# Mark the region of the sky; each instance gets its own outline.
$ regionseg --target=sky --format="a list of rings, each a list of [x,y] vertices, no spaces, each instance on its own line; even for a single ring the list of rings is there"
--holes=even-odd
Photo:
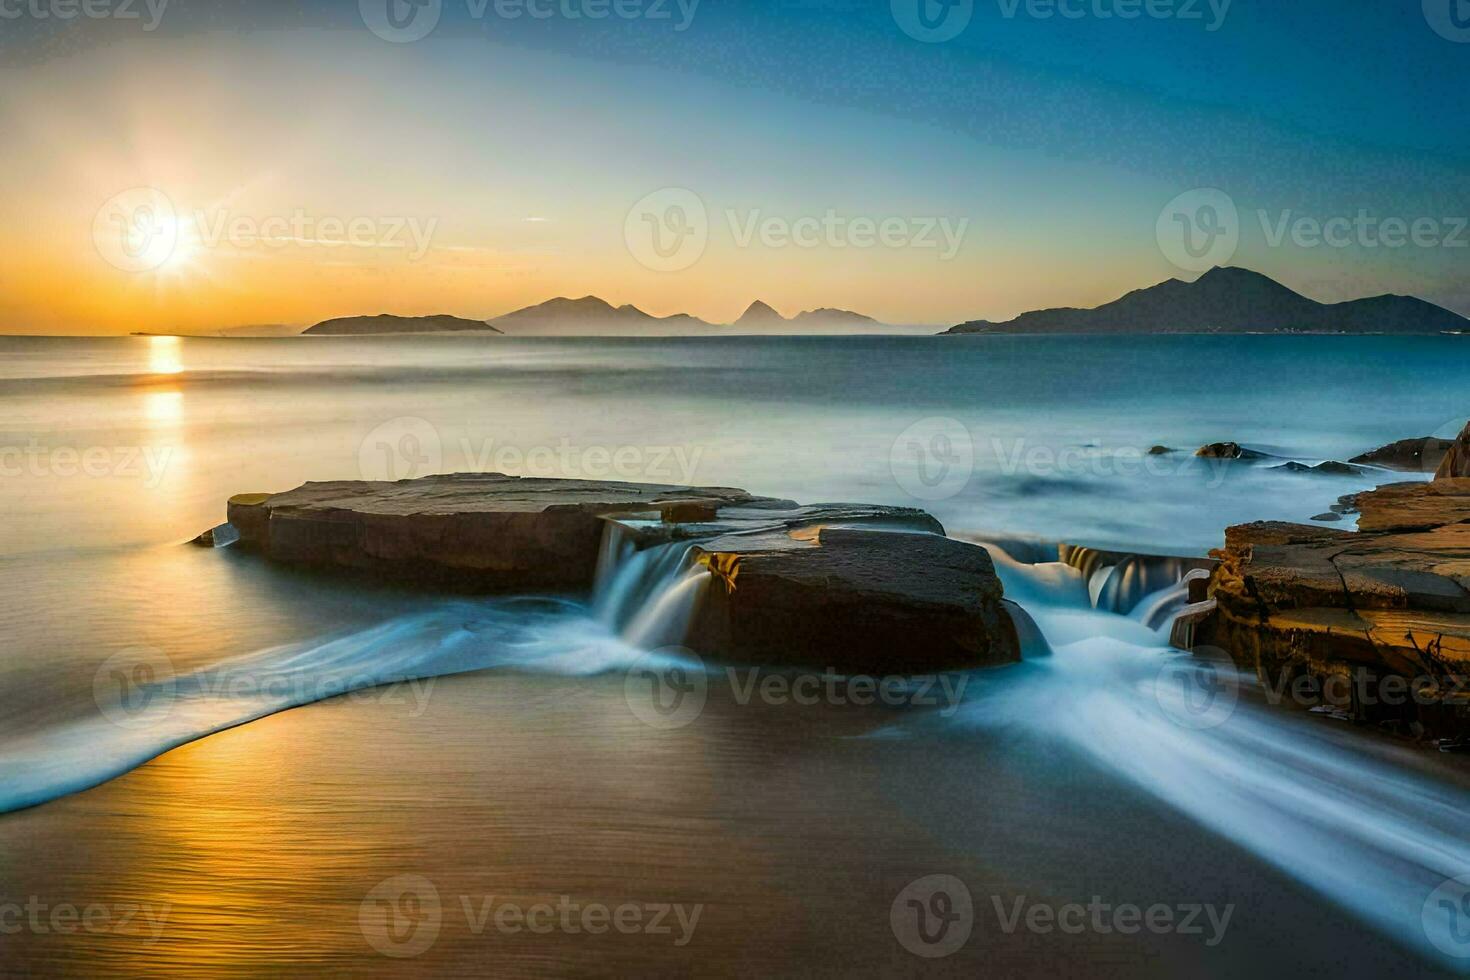
[[[0,0],[0,332],[60,334],[195,331],[383,312],[490,317],[555,296],[597,295],[660,315],[684,312],[727,323],[758,298],[785,312],[841,306],[897,324],[1003,320],[1031,308],[1099,305],[1129,290],[1225,263],[1257,269],[1323,302],[1391,292],[1417,295],[1470,316],[1470,8],[1460,0],[534,0],[350,0],[270,6],[211,0]]]

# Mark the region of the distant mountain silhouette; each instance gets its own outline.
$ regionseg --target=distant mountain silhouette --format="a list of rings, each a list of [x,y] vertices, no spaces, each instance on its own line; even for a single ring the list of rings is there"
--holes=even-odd
[[[658,318],[630,304],[616,307],[595,295],[577,299],[560,297],[492,319],[491,323],[510,335],[635,335],[640,336],[729,335],[738,332],[783,333],[820,332],[841,332],[849,328],[875,328],[883,326],[871,318],[843,310],[823,309],[807,311],[789,319],[764,302],[755,301],[734,324],[713,324],[685,313]]]
[[[821,308],[802,312],[790,318],[785,317],[769,305],[757,299],[732,326],[739,328],[768,329],[774,327],[792,327],[831,330],[846,327],[876,327],[881,325],[877,320],[854,312],[831,308]]]
[[[769,305],[756,299],[734,323],[735,327],[763,327],[787,323],[787,319]]]
[[[509,334],[562,333],[631,333],[646,334],[702,332],[713,328],[710,323],[686,314],[677,314],[666,317],[655,317],[630,304],[616,307],[595,296],[586,296],[579,299],[560,297],[495,318],[490,322]]]
[[[851,311],[833,308],[819,308],[802,312],[791,318],[791,323],[801,326],[805,325],[818,326],[852,326],[856,325],[873,326],[882,326],[879,320]]]
[[[839,333],[883,330],[884,325],[870,317],[840,309],[824,308],[806,311],[788,319],[765,303],[756,300],[733,325],[713,324],[693,316],[681,313],[658,318],[630,304],[615,306],[591,294],[577,299],[559,297],[485,321],[448,316],[406,317],[387,315],[338,318],[324,321],[304,331],[305,335],[361,335],[453,332],[482,332],[521,336],[684,336],[731,335],[738,331],[778,333]]]
[[[1318,303],[1261,274],[1242,268],[1215,267],[1191,283],[1175,279],[1132,292],[1115,301],[1093,309],[1062,308],[1029,312],[1002,323],[979,320],[956,325],[945,334],[1004,333],[1331,333],[1368,334],[1432,334],[1470,330],[1470,319],[1414,297],[1386,295],[1333,304]]]
[[[303,335],[361,335],[466,332],[501,333],[498,329],[483,321],[466,319],[448,315],[409,317],[383,314],[376,316],[348,317],[326,320],[307,329]]]

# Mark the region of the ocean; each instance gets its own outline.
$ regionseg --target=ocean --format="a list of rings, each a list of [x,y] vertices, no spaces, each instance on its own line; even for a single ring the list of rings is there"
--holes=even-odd
[[[1400,438],[1455,434],[1466,422],[1470,345],[1463,337],[888,337],[627,339],[438,337],[292,339],[0,338],[0,582],[6,595],[0,676],[0,920],[0,970],[151,975],[171,967],[203,975],[296,974],[318,968],[389,974],[813,973],[986,972],[1010,975],[1236,975],[1266,960],[1281,970],[1357,975],[1463,968],[1436,888],[1470,870],[1470,779],[1459,760],[1261,702],[1247,677],[1229,720],[1193,728],[1169,708],[1171,672],[1194,669],[1168,648],[1162,593],[1110,610],[1076,569],[1015,561],[1027,540],[1150,555],[1204,557],[1232,523],[1320,516],[1345,494],[1429,473],[1301,473],[1282,464],[1341,460]],[[268,565],[248,554],[188,546],[236,493],[286,490],[312,479],[396,479],[462,470],[718,486],[792,499],[922,506],[954,535],[992,542],[1006,589],[1040,630],[1023,664],[965,674],[925,702],[759,696],[739,671],[699,663],[704,711],[677,728],[652,725],[633,707],[627,677],[646,652],[584,596],[449,597]],[[939,959],[897,925],[904,896],[937,874],[965,883],[971,929],[962,947]],[[503,905],[666,909],[673,931],[510,928],[492,913]],[[8,931],[7,908],[106,909],[111,927]],[[1072,933],[1067,909],[1173,909],[1170,929],[1126,929],[1111,911]],[[1195,448],[1228,439],[1266,454],[1255,460],[1198,460]],[[110,701],[114,681],[145,699],[166,675],[169,700],[157,710]],[[419,898],[408,918],[374,898],[407,882]],[[1197,906],[1198,933],[1181,928],[1186,906]]]

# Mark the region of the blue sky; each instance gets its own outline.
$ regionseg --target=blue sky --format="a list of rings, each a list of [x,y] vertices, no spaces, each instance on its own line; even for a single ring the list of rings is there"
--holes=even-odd
[[[1004,317],[1035,306],[1092,304],[1173,275],[1193,278],[1159,242],[1156,222],[1168,202],[1196,189],[1219,188],[1237,209],[1238,241],[1228,257],[1326,301],[1388,291],[1413,293],[1470,314],[1470,233],[1455,228],[1470,206],[1470,19],[1461,39],[1448,0],[1373,3],[1318,0],[955,0],[949,13],[934,0],[741,0],[488,0],[441,0],[434,32],[413,43],[388,43],[364,27],[370,0],[274,7],[168,0],[153,32],[132,21],[22,17],[0,23],[0,112],[20,174],[33,174],[37,193],[21,205],[23,224],[71,221],[64,196],[78,184],[58,177],[46,131],[65,129],[77,153],[115,154],[115,189],[167,179],[171,196],[237,200],[269,170],[274,194],[252,208],[328,208],[348,214],[415,208],[436,218],[439,250],[398,279],[405,306],[424,307],[437,283],[458,313],[494,313],[551,292],[597,292],[664,313],[680,309],[721,320],[757,294],[788,306],[856,306],[897,323]],[[738,213],[792,220],[831,211],[842,215],[966,220],[964,245],[949,262],[913,250],[770,249],[730,241]],[[662,187],[692,188],[709,208],[709,254],[689,270],[653,273],[628,259],[621,221],[634,200]],[[138,314],[190,322],[215,316],[221,300],[205,295],[223,277],[259,289],[251,275],[214,269],[208,280],[153,289]],[[381,271],[323,285],[331,314],[394,303]],[[1365,217],[1370,233],[1327,245],[1311,237],[1312,225]],[[919,3],[955,36],[928,44],[904,31]],[[1419,242],[1376,244],[1383,221],[1433,222]],[[317,311],[287,298],[255,304],[259,318],[312,317]],[[31,298],[0,300],[8,322],[41,320]],[[490,256],[479,280],[464,265],[476,248]],[[273,130],[284,149],[273,163],[261,147]],[[114,189],[89,172],[86,195]],[[188,174],[166,162],[196,158]],[[1305,235],[1279,233],[1306,219]]]

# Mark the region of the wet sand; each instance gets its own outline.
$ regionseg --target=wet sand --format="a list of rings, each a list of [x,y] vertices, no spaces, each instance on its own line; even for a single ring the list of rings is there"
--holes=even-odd
[[[858,737],[885,728],[901,709],[742,704],[719,682],[697,721],[672,731],[650,728],[630,711],[621,676],[566,678],[487,672],[438,679],[421,706],[403,691],[379,690],[293,710],[185,746],[96,789],[0,818],[0,892],[8,903],[41,902],[40,923],[0,937],[0,968],[10,974],[65,976],[301,976],[307,971],[392,976],[739,975],[1239,976],[1268,961],[1285,973],[1368,976],[1428,971],[1420,961],[1235,847],[1099,770],[1060,742],[970,732],[911,738]],[[1204,936],[1004,931],[993,905],[1011,909],[1023,895],[1026,903],[1235,904],[1224,939],[1211,949]],[[889,919],[894,900],[911,881],[934,873],[958,877],[974,899],[974,930],[962,948],[945,958],[923,959],[904,948]],[[543,933],[497,927],[493,911],[504,906],[638,907],[639,931],[588,933],[575,913]],[[60,935],[48,916],[62,906],[106,906],[109,924]],[[373,903],[391,879],[431,885],[438,904]],[[667,934],[641,932],[663,904],[699,914],[690,931],[666,912]],[[156,940],[145,915],[115,929],[125,907],[147,905],[162,922]]]

